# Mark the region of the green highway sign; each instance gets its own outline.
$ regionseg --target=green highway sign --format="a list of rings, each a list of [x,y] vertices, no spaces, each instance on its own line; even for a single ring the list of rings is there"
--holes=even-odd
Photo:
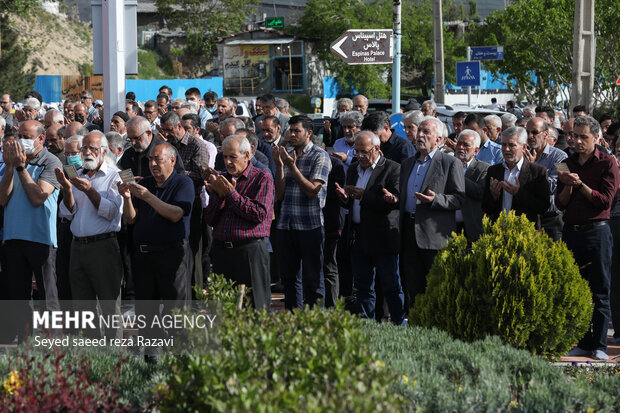
[[[265,26],[268,28],[283,28],[284,26],[284,18],[282,17],[269,17],[265,18]]]

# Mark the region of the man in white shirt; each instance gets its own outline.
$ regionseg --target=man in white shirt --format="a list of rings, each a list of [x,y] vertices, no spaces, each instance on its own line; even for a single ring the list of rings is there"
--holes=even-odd
[[[70,277],[72,296],[78,303],[77,309],[95,311],[96,302],[98,298],[104,315],[120,314],[120,299],[123,268],[118,242],[116,236],[121,226],[123,200],[118,191],[117,183],[121,181],[117,169],[103,161],[108,150],[108,142],[104,135],[97,130],[84,137],[81,152],[84,164],[75,177],[67,179],[60,168],[55,168],[56,176],[62,186],[63,201],[60,207],[60,217],[71,220],[71,228],[74,238],[71,248]],[[108,338],[122,338],[122,330],[111,328],[105,330]]]

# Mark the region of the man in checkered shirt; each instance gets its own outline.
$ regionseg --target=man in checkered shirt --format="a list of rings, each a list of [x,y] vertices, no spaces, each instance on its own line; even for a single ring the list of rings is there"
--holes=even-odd
[[[282,201],[280,214],[277,222],[279,249],[280,274],[285,288],[285,305],[286,309],[302,308],[304,299],[308,305],[313,305],[320,299],[324,299],[323,251],[322,247],[324,239],[322,208],[325,206],[327,181],[331,166],[329,154],[311,142],[313,121],[305,115],[291,117],[289,124],[290,136],[287,143],[291,150],[283,146],[274,146],[273,155],[276,166],[275,186],[277,199]]]

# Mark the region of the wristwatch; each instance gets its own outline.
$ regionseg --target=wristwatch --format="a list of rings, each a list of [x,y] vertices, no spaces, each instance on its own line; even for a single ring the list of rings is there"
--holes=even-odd
[[[25,169],[24,166],[18,166],[14,169],[18,172],[20,172],[24,170]]]
[[[580,191],[581,189],[584,185],[584,183],[582,182],[576,187],[576,191]]]

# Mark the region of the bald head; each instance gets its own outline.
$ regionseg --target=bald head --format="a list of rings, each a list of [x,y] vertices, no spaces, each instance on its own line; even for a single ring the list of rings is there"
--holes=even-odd
[[[59,110],[53,109],[47,111],[44,117],[44,126],[47,130],[51,125],[56,124],[62,126],[64,125],[64,116]]]
[[[77,122],[71,122],[66,126],[64,136],[68,136],[69,137],[75,135],[86,135],[88,132],[83,126],[81,123]]]

